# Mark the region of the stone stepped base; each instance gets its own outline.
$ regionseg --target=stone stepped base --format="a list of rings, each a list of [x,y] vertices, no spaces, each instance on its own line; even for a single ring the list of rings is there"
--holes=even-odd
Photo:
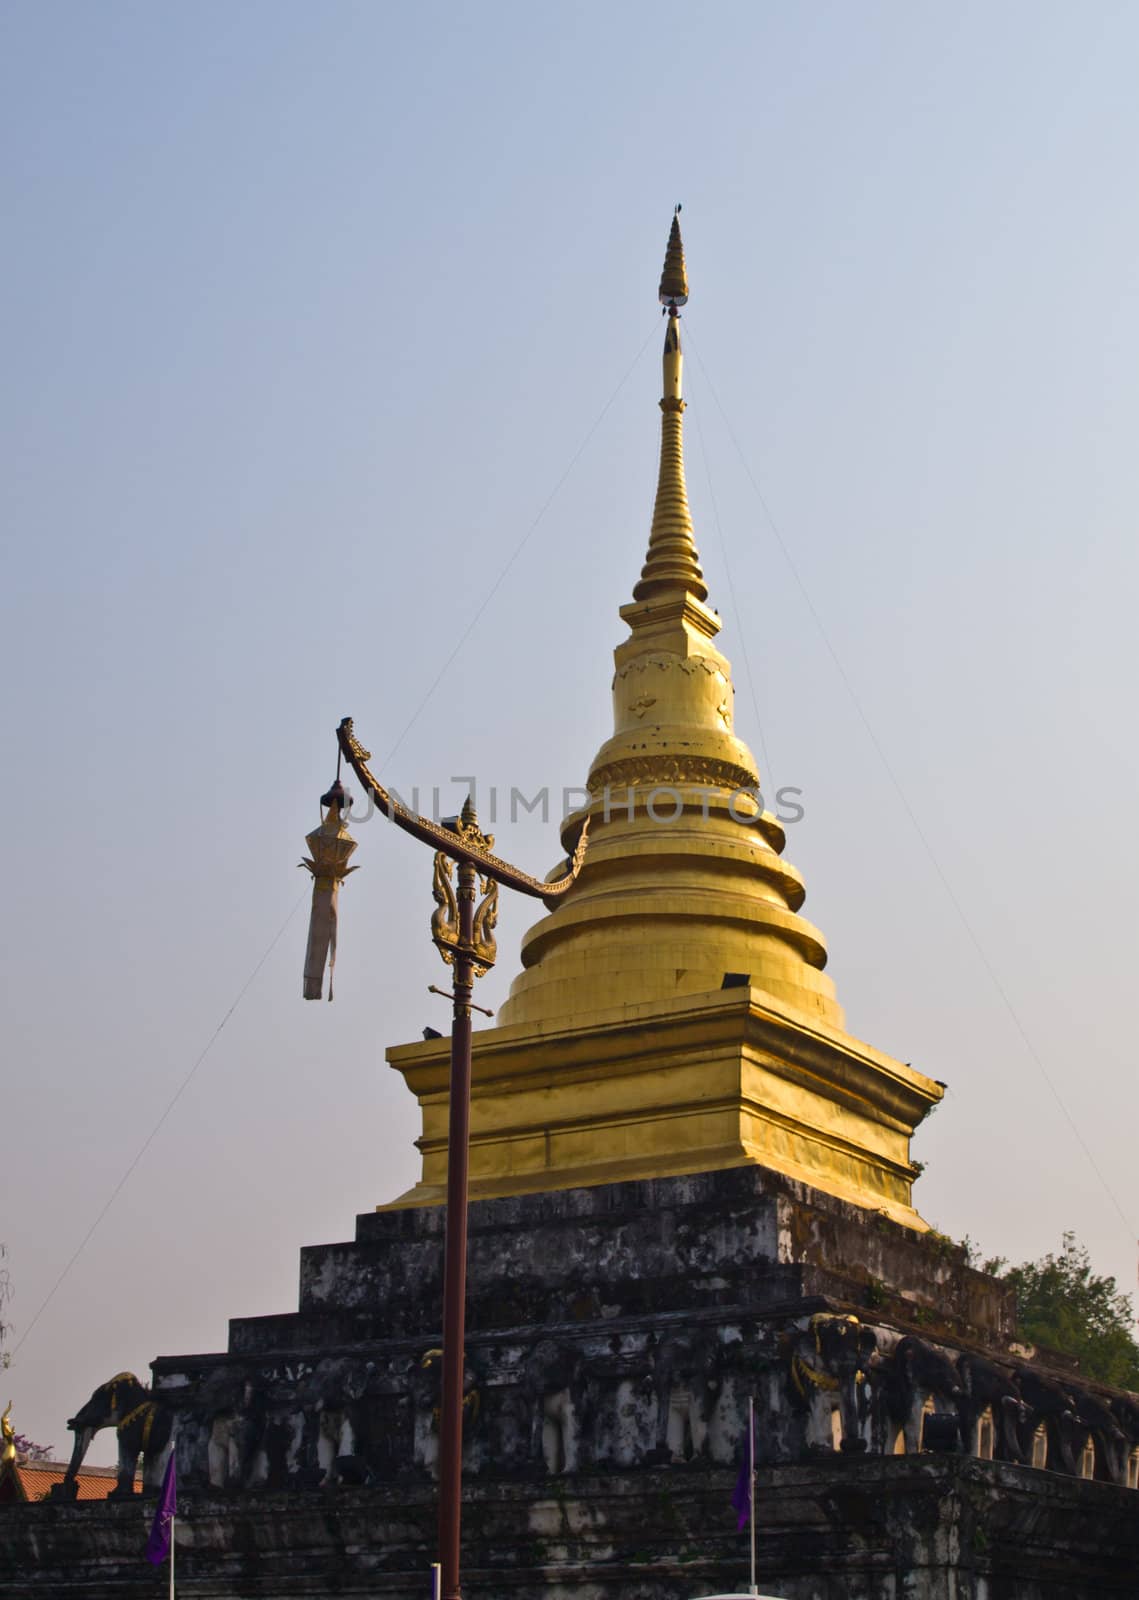
[[[746,1588],[748,1544],[729,1505],[753,1399],[760,1473],[760,1589],[795,1600],[1139,1600],[1139,1492],[1124,1485],[1139,1462],[1139,1402],[1017,1347],[1009,1286],[970,1269],[961,1248],[757,1167],[488,1200],[472,1204],[464,1455],[466,1600],[681,1600]],[[304,1249],[298,1312],[232,1322],[228,1352],[156,1360],[153,1396],[174,1415],[180,1501],[179,1594],[221,1600],[345,1596],[425,1600],[434,1549],[443,1213],[431,1206],[361,1216],[354,1241]],[[162,1593],[162,1579],[143,1561],[147,1506],[56,1503],[0,1508],[0,1595],[117,1600]],[[934,1436],[958,1454],[921,1453]],[[993,1421],[975,1399],[988,1384]]]
[[[1139,1593],[1139,1527],[1133,1491],[1002,1464],[950,1457],[836,1458],[761,1472],[757,1492],[760,1589],[788,1600],[1086,1600],[1133,1600]],[[731,1472],[657,1469],[628,1474],[566,1476],[551,1483],[472,1484],[465,1502],[464,1597],[470,1600],[680,1600],[747,1588],[748,1535],[736,1532]],[[178,1594],[191,1600],[324,1600],[330,1594],[366,1600],[423,1600],[430,1593],[424,1555],[434,1542],[435,1498],[431,1484],[193,1498],[178,1529]],[[5,1508],[0,1541],[0,1592],[9,1600],[80,1596],[85,1600],[122,1600],[165,1593],[165,1578],[141,1558],[153,1502],[130,1504],[30,1505]]]

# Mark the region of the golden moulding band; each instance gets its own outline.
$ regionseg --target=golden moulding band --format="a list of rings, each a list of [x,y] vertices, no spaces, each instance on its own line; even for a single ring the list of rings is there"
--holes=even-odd
[[[637,786],[683,784],[722,788],[732,792],[756,793],[759,788],[757,774],[742,766],[712,757],[671,758],[666,756],[627,757],[596,769],[589,774],[588,787],[591,795],[601,796],[607,789],[628,785]]]

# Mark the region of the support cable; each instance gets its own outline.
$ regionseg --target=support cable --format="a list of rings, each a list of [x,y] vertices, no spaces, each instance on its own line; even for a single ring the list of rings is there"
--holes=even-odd
[[[777,544],[839,678],[888,779],[919,840],[979,960],[1002,1003],[1026,1051],[1042,1077],[1071,1132],[1132,1240],[1136,1237],[1136,1229],[1112,1187],[1056,1085],[973,926],[907,796],[848,675],[758,483],[698,351],[689,326],[687,338],[708,389],[711,394]]]
[[[297,900],[179,1085],[132,1160],[114,1187],[12,1350],[13,1360],[74,1266],[183,1095],[247,992],[263,968],[309,893],[306,889]]]
[[[723,532],[712,477],[711,465],[704,438],[699,407],[694,406],[692,412],[713,514],[713,521],[726,578],[736,630],[742,653],[744,666],[757,729],[764,771],[767,775],[773,795],[776,787],[773,766],[770,758],[752,670],[749,650],[726,542]]]
[[[234,999],[77,1246],[11,1352],[13,1359],[37,1324],[178,1103],[305,900],[307,889],[298,899]],[[643,356],[658,328],[654,319],[654,326],[593,422],[555,484],[474,613],[467,626],[384,760],[386,766],[398,751],[548,511]]]
[[[385,757],[378,770],[383,772],[399,750],[530,540],[638,364],[658,330],[655,322],[649,334],[591,425],[556,483],[471,617],[467,625],[426,691],[406,725]]]

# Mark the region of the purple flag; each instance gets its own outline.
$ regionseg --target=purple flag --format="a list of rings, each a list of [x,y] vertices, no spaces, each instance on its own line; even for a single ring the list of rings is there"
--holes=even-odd
[[[177,1512],[175,1452],[172,1448],[166,1467],[155,1516],[146,1547],[146,1558],[155,1566],[161,1565],[170,1553],[174,1518]]]
[[[742,1532],[750,1519],[751,1499],[751,1484],[753,1469],[753,1442],[750,1429],[745,1437],[743,1457],[738,1476],[731,1498],[731,1504],[737,1515],[737,1531]]]

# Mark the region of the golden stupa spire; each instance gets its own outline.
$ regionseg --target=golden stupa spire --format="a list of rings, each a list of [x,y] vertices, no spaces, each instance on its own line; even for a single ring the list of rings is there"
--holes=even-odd
[[[824,936],[803,917],[804,880],[784,858],[785,829],[764,806],[755,759],[735,729],[730,661],[715,646],[721,619],[707,604],[684,484],[679,310],[688,292],[679,224],[674,216],[660,289],[667,315],[660,475],[647,559],[633,598],[619,609],[629,633],[614,650],[613,729],[590,764],[585,805],[562,820],[561,846],[572,857],[588,820],[590,849],[576,883],[523,938],[522,966],[492,1028],[475,1036],[470,1192],[479,1197],[758,1164],[918,1227],[925,1227],[910,1204],[909,1133],[941,1093],[932,1081],[850,1037],[830,978]],[[423,1179],[397,1206],[444,1199],[448,1102],[446,1040],[396,1047],[388,1057],[406,1075],[424,1110]]]
[[[661,466],[648,553],[633,599],[619,610],[631,633],[614,651],[613,734],[596,754],[588,775],[589,806],[563,823],[563,841],[572,849],[587,812],[590,819],[590,858],[572,895],[525,937],[522,972],[498,1015],[500,1023],[536,1023],[613,1004],[668,1002],[679,994],[717,990],[726,972],[747,973],[753,985],[815,1020],[841,1028],[842,1014],[824,969],[827,954],[821,934],[797,914],[805,892],[799,873],[781,858],[785,831],[763,807],[755,758],[735,730],[730,662],[713,645],[721,620],[707,604],[684,482],[679,312],[689,288],[678,221],[674,216],[659,294],[669,317],[664,349]],[[675,814],[669,822],[658,821],[658,797],[666,792]]]
[[[662,433],[659,475],[647,555],[640,579],[633,591],[636,602],[679,591],[704,601],[708,596],[695,543],[684,472],[682,417],[686,406],[682,396],[683,361],[679,325],[679,307],[688,302],[688,283],[678,217],[679,205],[674,212],[658,296],[668,315],[663,357]]]

